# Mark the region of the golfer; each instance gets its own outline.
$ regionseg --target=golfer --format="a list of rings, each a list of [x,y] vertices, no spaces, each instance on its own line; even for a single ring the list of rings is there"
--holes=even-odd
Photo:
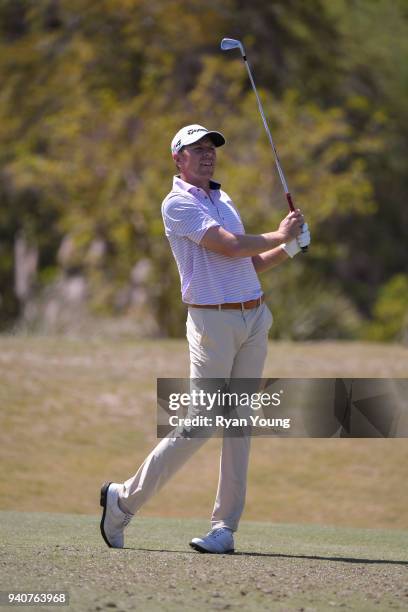
[[[258,235],[247,235],[238,211],[230,198],[213,179],[216,163],[216,149],[225,144],[224,135],[199,125],[189,125],[181,129],[172,139],[171,152],[178,170],[170,192],[163,201],[162,212],[165,229],[180,275],[182,299],[188,310],[186,326],[190,357],[190,378],[257,379],[261,378],[267,351],[268,331],[272,323],[272,316],[264,300],[258,274],[275,266],[294,256],[310,242],[310,235],[300,209],[289,213],[281,222],[277,230]],[[166,437],[159,442],[134,475],[122,483],[105,483],[101,490],[101,504],[103,511],[101,522],[101,533],[108,546],[121,549],[124,544],[124,529],[134,515],[184,464],[209,438],[192,437]],[[237,529],[244,506],[250,443],[250,436],[224,437],[222,443],[218,488],[211,519],[211,530],[203,538],[194,538],[189,544],[202,553],[229,553],[234,551],[233,534]]]

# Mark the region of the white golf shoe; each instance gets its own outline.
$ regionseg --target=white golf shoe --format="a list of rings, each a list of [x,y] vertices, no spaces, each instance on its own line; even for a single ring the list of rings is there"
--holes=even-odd
[[[119,496],[119,492],[122,485],[110,482],[104,484],[101,489],[100,500],[100,504],[103,508],[102,518],[100,524],[100,528],[102,536],[108,546],[114,548],[123,548],[124,544],[124,530],[133,517],[133,514],[123,512],[118,505]]]
[[[225,554],[229,554],[234,552],[234,542],[232,530],[225,528],[213,528],[207,535],[202,538],[193,538],[190,544],[191,547],[202,553]]]

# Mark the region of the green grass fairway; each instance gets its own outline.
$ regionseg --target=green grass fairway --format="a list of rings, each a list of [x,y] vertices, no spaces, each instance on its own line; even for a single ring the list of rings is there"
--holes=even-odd
[[[207,530],[207,523],[199,520],[136,518],[127,530],[126,550],[109,550],[99,535],[99,516],[59,514],[2,512],[0,516],[1,566],[0,590],[64,590],[70,593],[70,609],[76,612],[96,610],[132,611],[143,610],[251,610],[301,611],[354,610],[360,612],[406,610],[408,603],[408,531],[355,529],[248,522],[243,522],[236,536],[236,555],[201,555],[188,548],[189,539]],[[29,609],[43,610],[56,608],[37,607]],[[16,610],[10,606],[1,610]]]
[[[94,514],[97,493],[104,480],[122,481],[133,475],[147,454],[156,444],[156,377],[185,377],[188,371],[187,344],[182,340],[138,340],[80,339],[57,337],[0,337],[0,510]],[[256,438],[252,442],[247,502],[243,519],[279,523],[328,524],[342,527],[408,529],[408,445],[406,439],[286,439]],[[265,376],[335,376],[408,377],[408,346],[350,343],[299,343],[271,342]],[[142,509],[142,516],[164,518],[208,518],[213,506],[217,483],[220,439],[209,441],[180,471],[169,484]]]

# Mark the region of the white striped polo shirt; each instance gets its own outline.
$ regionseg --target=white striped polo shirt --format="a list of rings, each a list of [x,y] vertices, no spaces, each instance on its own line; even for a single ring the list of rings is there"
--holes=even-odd
[[[180,275],[182,299],[186,304],[218,304],[230,302],[241,302],[258,298],[263,294],[251,257],[233,258],[216,253],[200,246],[200,242],[209,227],[221,226],[233,234],[244,234],[245,230],[238,212],[228,195],[220,189],[221,184],[210,181],[210,196],[203,190],[184,181],[176,175],[173,181],[173,187],[162,203],[162,213],[166,234],[176,261]]]

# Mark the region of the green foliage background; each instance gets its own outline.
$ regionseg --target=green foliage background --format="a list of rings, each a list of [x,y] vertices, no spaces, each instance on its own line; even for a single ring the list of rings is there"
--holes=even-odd
[[[273,336],[298,339],[349,338],[408,341],[407,209],[408,109],[408,2],[404,0],[322,0],[228,1],[166,0],[0,0],[0,325],[4,330],[25,316],[24,306],[15,293],[13,247],[18,235],[39,249],[39,271],[31,296],[40,296],[59,281],[79,274],[86,279],[89,309],[94,315],[141,317],[143,312],[126,296],[133,267],[140,261],[149,263],[144,289],[159,332],[176,336],[184,331],[184,308],[181,303],[178,276],[162,226],[160,203],[170,188],[174,167],[168,150],[171,137],[183,124],[200,123],[223,131],[229,144],[219,152],[217,177],[239,207],[249,233],[273,230],[287,209],[247,75],[237,54],[222,54],[218,46],[223,35],[244,41],[290,186],[312,229],[313,245],[308,254],[263,275],[262,282],[275,317]],[[99,255],[94,257],[96,243],[105,245]]]

